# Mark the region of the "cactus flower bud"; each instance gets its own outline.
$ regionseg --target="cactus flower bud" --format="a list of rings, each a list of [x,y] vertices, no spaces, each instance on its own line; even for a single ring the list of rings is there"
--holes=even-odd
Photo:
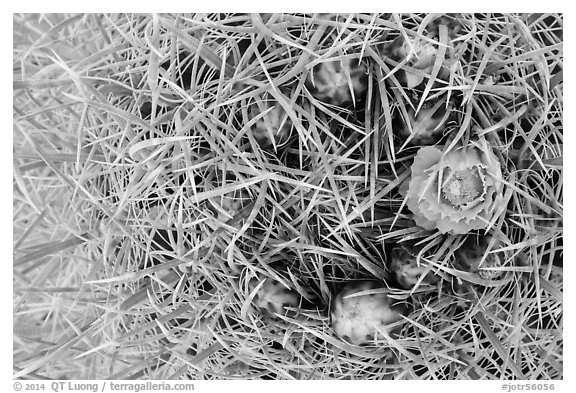
[[[368,294],[358,294],[362,292],[382,288],[381,284],[375,281],[361,281],[349,284],[340,291],[333,300],[331,308],[331,321],[333,329],[338,336],[356,345],[364,344],[383,336],[381,332],[390,330],[389,325],[401,320],[405,309],[398,304],[393,304],[392,300],[383,292]]]

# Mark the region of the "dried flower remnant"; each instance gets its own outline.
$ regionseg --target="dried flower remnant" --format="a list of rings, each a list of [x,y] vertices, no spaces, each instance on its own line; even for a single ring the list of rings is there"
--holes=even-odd
[[[441,45],[440,30],[440,26],[446,27],[448,42],[448,52],[443,61],[443,66],[445,67],[454,62],[454,48],[450,40],[455,39],[459,34],[463,27],[461,22],[456,16],[445,15],[437,17],[430,21],[423,36],[416,37],[409,39],[401,35],[391,43],[385,51],[387,55],[399,62],[405,61],[408,66],[421,72],[404,69],[406,86],[411,90],[422,83],[426,75],[430,75],[436,61],[439,51],[438,45]],[[441,68],[440,75],[442,77],[446,75],[446,70]]]
[[[483,139],[469,146],[456,148],[445,154],[435,146],[422,147],[418,152],[411,168],[412,173],[409,182],[403,184],[401,191],[406,197],[406,203],[417,225],[425,229],[438,229],[441,233],[463,234],[476,229],[486,229],[496,213],[503,204],[503,194],[502,175],[499,161]]]
[[[213,196],[205,200],[205,213],[202,217],[212,217],[207,221],[214,229],[221,228],[225,224],[232,227],[239,228],[242,226],[242,221],[246,216],[245,214],[241,216],[238,214],[254,200],[246,188],[241,188],[228,191]],[[224,186],[218,180],[213,183],[218,187],[214,189],[207,189],[204,191],[216,190],[220,187]]]
[[[224,222],[235,217],[242,208],[248,204],[251,200],[249,193],[245,189],[241,189],[226,193],[219,198],[216,198],[216,201],[219,202],[221,209],[218,209],[218,220]]]
[[[486,280],[495,280],[500,279],[503,275],[503,270],[497,270],[494,268],[499,268],[503,266],[502,260],[494,254],[489,254],[479,268],[478,275],[482,278]]]
[[[382,285],[375,281],[361,281],[348,284],[333,299],[331,307],[331,323],[334,330],[337,335],[355,345],[367,344],[374,339],[383,337],[382,331],[387,333],[390,329],[389,325],[402,320],[402,316],[407,310],[399,304],[393,304],[392,300],[384,293],[380,291],[376,293],[366,294],[359,293],[372,290],[383,289]]]
[[[463,30],[464,26],[461,19],[457,14],[445,14],[443,15],[439,15],[430,22],[426,28],[428,32],[428,36],[431,38],[435,38],[439,37],[440,33],[440,26],[443,25],[446,27],[448,34],[449,39],[453,40],[459,36]]]
[[[231,183],[227,183],[221,179],[213,177],[216,173],[210,173],[201,182],[196,181],[197,193],[215,193],[208,198],[204,198],[199,202],[193,202],[195,206],[191,221],[187,221],[188,229],[183,232],[187,238],[187,246],[179,250],[179,256],[187,254],[185,261],[178,267],[184,272],[192,272],[193,266],[210,258],[211,248],[221,232],[233,232],[234,229],[239,230],[249,213],[240,212],[254,200],[246,188],[223,190],[224,187],[231,187]],[[224,177],[230,182],[237,181],[236,177],[228,173]]]
[[[392,250],[390,263],[390,267],[398,283],[405,289],[411,289],[421,280],[422,283],[429,284],[435,284],[440,281],[440,277],[430,270],[425,261],[421,259],[418,264],[417,253],[416,251],[402,245],[398,245]]]
[[[487,253],[489,245],[493,238],[492,236],[469,236],[456,253],[456,266],[465,271],[472,273],[485,280],[494,280],[502,278],[504,271],[495,269],[503,266],[508,255],[508,252],[493,252]],[[494,249],[500,246],[493,246]]]
[[[431,145],[439,141],[443,135],[443,130],[450,113],[443,107],[439,107],[436,105],[430,108],[421,108],[417,115],[412,108],[408,108],[408,118],[406,121],[402,120],[400,124],[396,129],[400,135],[414,145]]]
[[[250,108],[249,115],[252,119],[264,113],[251,128],[253,136],[262,148],[267,148],[271,146],[278,147],[284,145],[289,141],[292,131],[292,122],[286,112],[277,101],[269,100],[264,100],[259,103],[254,103]]]
[[[424,79],[424,74],[430,74],[436,59],[437,49],[432,43],[420,39],[406,40],[402,37],[400,37],[393,42],[388,50],[390,56],[398,61],[405,61],[408,66],[421,71],[422,72],[416,72],[408,70],[404,70],[406,79],[406,85],[410,90],[419,85]]]
[[[249,371],[249,365],[239,360],[233,360],[225,366],[221,371],[222,375],[226,377],[238,377],[247,378]]]
[[[295,308],[299,306],[300,302],[300,296],[297,292],[286,287],[282,284],[270,278],[265,278],[263,283],[259,288],[254,298],[253,302],[259,309],[263,310],[272,316],[279,314],[283,315],[287,313],[288,308]],[[250,281],[250,286],[251,290],[255,290],[260,281],[254,279]]]
[[[340,106],[346,105],[357,101],[363,97],[367,88],[367,82],[366,67],[357,59],[342,58],[340,59],[330,59],[314,66],[308,75],[306,81],[306,85],[313,96],[319,100],[333,105]]]

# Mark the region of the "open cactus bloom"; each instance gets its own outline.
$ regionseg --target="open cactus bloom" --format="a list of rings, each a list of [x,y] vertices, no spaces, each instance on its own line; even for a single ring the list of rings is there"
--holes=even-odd
[[[314,97],[321,101],[338,106],[349,104],[361,98],[367,90],[367,84],[366,67],[358,59],[342,58],[330,59],[314,66],[308,75],[306,81],[306,85]]]
[[[441,233],[464,234],[472,230],[486,229],[503,203],[503,192],[502,175],[498,159],[483,140],[470,146],[457,148],[445,154],[435,146],[422,147],[417,153],[411,169],[412,174],[406,190],[406,183],[401,191],[406,194],[406,204],[413,214],[416,224],[425,229],[438,229]]]

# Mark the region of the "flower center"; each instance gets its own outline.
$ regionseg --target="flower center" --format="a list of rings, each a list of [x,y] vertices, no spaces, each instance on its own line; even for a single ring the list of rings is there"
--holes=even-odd
[[[461,170],[452,172],[449,179],[444,184],[442,187],[442,196],[454,206],[459,207],[463,206],[473,201],[481,195],[484,189],[484,185],[482,180],[478,173],[477,167],[476,170]]]

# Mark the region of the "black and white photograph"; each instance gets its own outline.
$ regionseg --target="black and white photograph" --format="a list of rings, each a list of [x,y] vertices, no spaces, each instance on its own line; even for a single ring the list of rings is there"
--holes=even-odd
[[[513,391],[513,381],[537,382],[531,390],[551,390],[564,379],[563,300],[563,13],[211,13],[13,13],[12,249],[12,384],[27,387],[26,381],[68,381],[60,391],[87,391],[91,385],[74,385],[73,381],[177,381],[185,392],[195,390],[189,381],[280,380],[367,380],[502,381],[501,391]]]

